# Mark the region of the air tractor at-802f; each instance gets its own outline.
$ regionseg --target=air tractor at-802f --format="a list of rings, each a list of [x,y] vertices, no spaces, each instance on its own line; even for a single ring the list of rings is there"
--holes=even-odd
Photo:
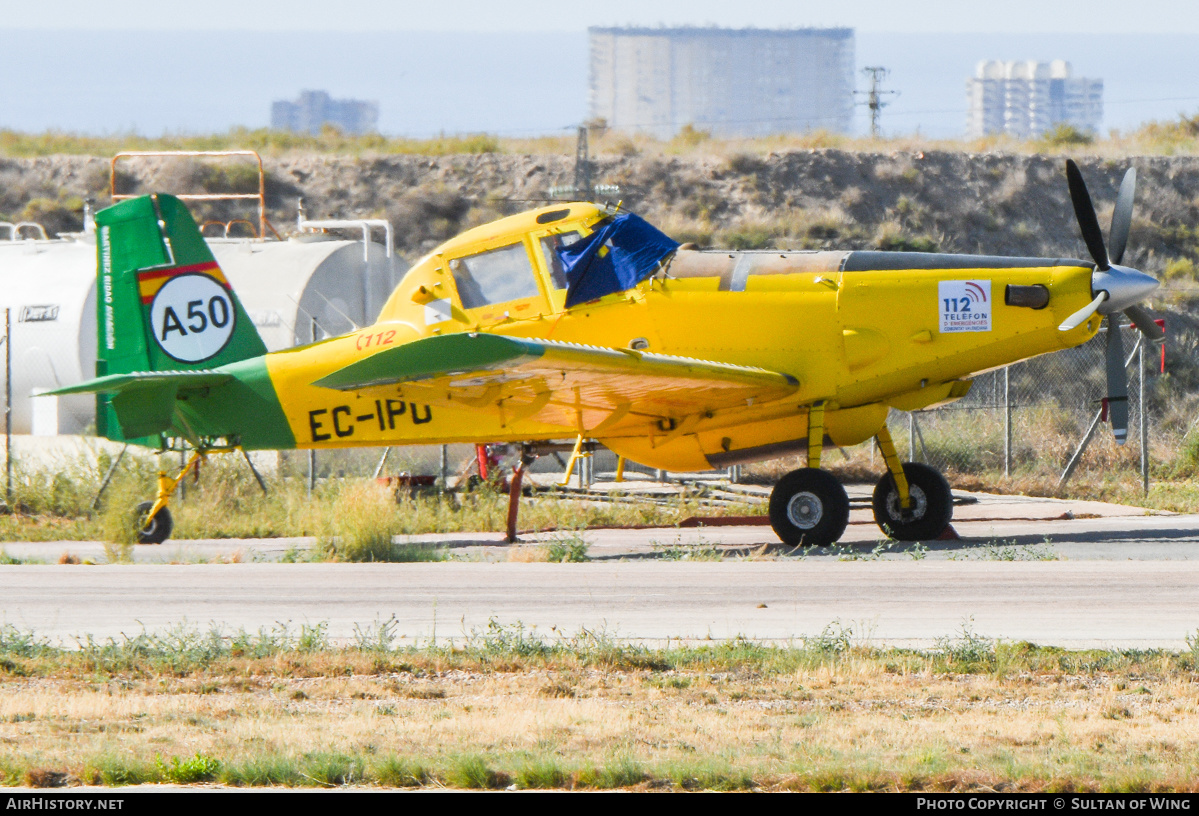
[[[952,499],[945,477],[926,465],[900,462],[885,423],[889,408],[914,411],[963,397],[977,373],[1090,340],[1108,317],[1108,383],[1113,429],[1122,443],[1128,420],[1119,312],[1155,340],[1162,332],[1136,303],[1156,289],[1156,279],[1121,264],[1131,222],[1135,175],[1130,169],[1120,190],[1107,245],[1076,164],[1066,163],[1072,204],[1093,261],[865,251],[688,251],[633,214],[588,203],[561,204],[516,215],[464,232],[417,262],[394,290],[373,327],[292,349],[269,354],[181,202],[165,194],[128,200],[98,213],[98,377],[52,393],[96,392],[99,434],[164,449],[183,446],[194,455],[177,479],[160,475],[157,499],[141,507],[140,539],[159,543],[170,533],[169,496],[196,459],[214,451],[504,442],[523,443],[593,438],[627,459],[667,470],[690,472],[804,452],[808,465],[781,478],[769,506],[772,526],[784,543],[822,545],[837,541],[848,522],[849,503],[843,486],[820,466],[823,447],[876,440],[888,467],[874,492],[873,514],[884,531],[901,541],[936,538],[951,521]]]

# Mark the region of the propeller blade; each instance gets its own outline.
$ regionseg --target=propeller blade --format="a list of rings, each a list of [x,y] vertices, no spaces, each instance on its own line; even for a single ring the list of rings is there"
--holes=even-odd
[[[1059,331],[1068,331],[1072,330],[1088,320],[1108,297],[1108,292],[1102,289],[1097,296],[1086,306],[1069,316],[1058,328]]]
[[[1102,234],[1088,190],[1077,165],[1072,159],[1067,159],[1067,175],[1070,194],[1078,223],[1089,252],[1100,270],[1107,270],[1110,266]]]
[[[1129,235],[1132,217],[1136,183],[1136,173],[1135,168],[1129,168],[1125,175],[1121,185],[1112,218],[1111,228],[1109,232],[1109,253],[1113,263],[1121,264]]]
[[[1126,443],[1128,418],[1127,374],[1125,364],[1122,339],[1118,319],[1109,316],[1106,351],[1107,398],[1110,419],[1116,443],[1121,446]]]
[[[1125,309],[1124,313],[1146,337],[1151,342],[1159,343],[1165,341],[1165,332],[1142,307],[1134,305]]]

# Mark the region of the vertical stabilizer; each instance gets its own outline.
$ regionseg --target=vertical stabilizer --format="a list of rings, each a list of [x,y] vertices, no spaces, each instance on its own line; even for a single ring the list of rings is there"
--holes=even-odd
[[[173,195],[154,194],[125,201],[96,213],[98,267],[97,292],[98,324],[97,376],[142,371],[184,371],[209,369],[267,353],[266,348],[196,226],[187,208]],[[106,395],[97,396],[97,432],[106,436],[117,427]]]

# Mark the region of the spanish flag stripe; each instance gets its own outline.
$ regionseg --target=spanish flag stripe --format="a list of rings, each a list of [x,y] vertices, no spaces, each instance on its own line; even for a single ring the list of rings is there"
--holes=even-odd
[[[208,273],[227,289],[231,288],[216,261],[210,261],[202,263],[173,268],[148,271],[138,274],[139,293],[142,304],[149,304],[162,286],[171,278],[184,274],[199,272]]]
[[[215,260],[212,261],[180,267],[175,267],[167,269],[160,269],[139,273],[138,278],[139,282],[162,278],[172,277],[177,275],[195,272],[202,272],[212,270],[219,270],[219,265]]]

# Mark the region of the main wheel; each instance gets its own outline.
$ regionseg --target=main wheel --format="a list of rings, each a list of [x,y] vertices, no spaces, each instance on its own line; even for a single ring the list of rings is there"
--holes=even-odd
[[[139,504],[136,509],[135,522],[137,531],[138,543],[145,544],[160,544],[170,537],[173,527],[173,522],[169,510],[165,507],[161,508],[152,518],[148,517],[149,511],[154,507],[154,502],[147,501]]]
[[[951,522],[953,506],[950,487],[943,475],[933,468],[919,463],[905,462],[902,467],[908,482],[912,506],[906,510],[900,507],[899,494],[890,471],[880,479],[873,493],[872,505],[875,519],[881,529],[893,538],[902,541],[936,540]]]
[[[849,519],[849,501],[845,489],[833,475],[819,469],[803,468],[787,474],[776,484],[770,498],[769,515],[772,527],[781,540],[788,545],[824,546],[836,542],[844,532]]]

